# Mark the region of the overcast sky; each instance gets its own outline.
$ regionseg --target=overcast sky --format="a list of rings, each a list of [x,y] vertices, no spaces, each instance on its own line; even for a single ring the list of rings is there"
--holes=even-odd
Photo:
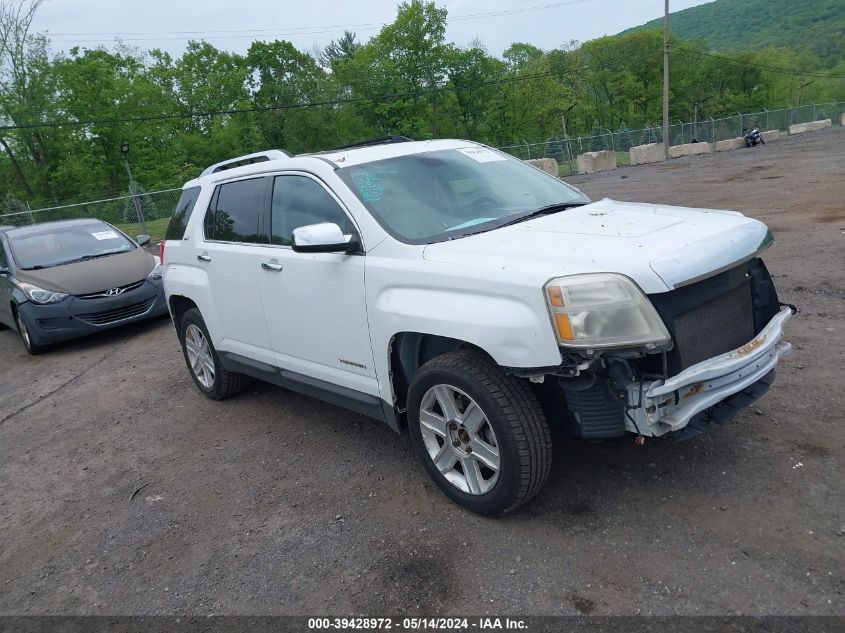
[[[93,47],[112,44],[116,37],[143,49],[161,48],[178,56],[189,38],[206,39],[219,48],[243,53],[254,39],[287,39],[306,52],[339,36],[345,27],[358,33],[363,42],[377,32],[381,25],[394,19],[397,0],[205,0],[191,2],[183,0],[45,0],[36,19],[35,29],[49,31],[55,50],[66,50],[75,45]],[[574,40],[584,41],[623,30],[663,15],[663,0],[446,0],[437,0],[437,4],[449,10],[448,40],[464,46],[478,37],[491,53],[498,56],[513,41],[529,42],[546,50]],[[709,0],[671,0],[671,10],[675,11],[704,3]]]

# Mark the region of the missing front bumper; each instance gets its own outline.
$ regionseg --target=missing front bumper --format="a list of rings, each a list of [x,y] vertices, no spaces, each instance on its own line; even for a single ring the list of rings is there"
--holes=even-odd
[[[639,381],[628,384],[628,414],[625,422],[626,430],[646,436],[659,436],[684,429],[695,416],[746,389],[770,375],[780,359],[791,351],[791,344],[782,341],[783,327],[792,315],[792,310],[787,307],[776,314],[760,333],[746,344],[734,350],[694,365],[665,381]]]

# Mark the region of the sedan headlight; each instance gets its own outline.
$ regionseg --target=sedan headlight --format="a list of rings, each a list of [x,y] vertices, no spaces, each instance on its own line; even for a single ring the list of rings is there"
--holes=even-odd
[[[69,295],[62,293],[56,292],[44,289],[28,283],[19,282],[17,285],[33,303],[40,304],[54,304],[62,301]]]
[[[545,284],[545,294],[559,344],[565,347],[588,349],[623,347],[643,347],[654,349],[671,341],[668,331],[651,303],[635,283],[623,275],[609,274],[585,274],[556,278]]]

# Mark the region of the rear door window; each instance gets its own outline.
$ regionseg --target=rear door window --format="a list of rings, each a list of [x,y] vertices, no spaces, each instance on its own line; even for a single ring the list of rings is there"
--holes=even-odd
[[[260,221],[266,200],[266,180],[262,177],[223,184],[218,187],[205,219],[204,228],[206,239],[217,241],[248,243],[266,243],[267,241],[261,230]]]

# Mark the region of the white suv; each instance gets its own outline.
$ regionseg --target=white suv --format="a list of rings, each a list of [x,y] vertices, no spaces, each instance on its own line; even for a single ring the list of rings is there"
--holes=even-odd
[[[764,224],[735,212],[589,200],[577,190],[515,158],[474,142],[451,140],[412,142],[393,137],[315,154],[294,156],[276,150],[214,165],[185,186],[162,249],[166,296],[190,372],[198,388],[211,399],[227,398],[241,390],[247,377],[258,378],[384,421],[397,432],[405,428],[427,471],[450,498],[473,511],[492,515],[508,512],[535,496],[548,476],[551,459],[550,424],[581,438],[689,437],[728,419],[769,389],[777,362],[791,347],[780,338],[793,309],[780,305],[771,278],[758,255],[773,239]]]

